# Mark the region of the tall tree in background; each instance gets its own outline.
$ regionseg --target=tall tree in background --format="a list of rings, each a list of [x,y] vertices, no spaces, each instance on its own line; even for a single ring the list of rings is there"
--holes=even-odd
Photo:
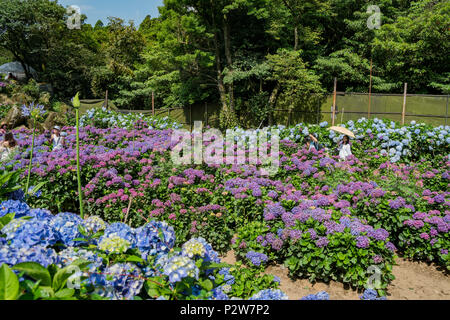
[[[448,94],[450,90],[450,61],[448,55],[450,51],[450,1],[438,1],[427,0],[413,2],[407,12],[391,23],[386,24],[377,32],[374,42],[374,54],[383,72],[383,76],[395,89],[399,90],[404,82],[408,82],[408,88],[413,92],[420,93],[435,92]]]
[[[44,60],[45,51],[49,49],[50,37],[55,34],[63,28],[63,19],[65,14],[65,10],[54,2],[46,0],[21,1],[19,0],[0,0],[0,46],[13,54],[14,59],[20,62],[28,78],[31,77],[29,66],[33,66],[37,70],[42,70],[42,63]]]
[[[111,99],[118,98],[120,91],[127,87],[126,78],[133,75],[135,67],[141,60],[141,54],[145,44],[144,38],[136,29],[132,21],[127,26],[121,18],[109,17],[109,22],[106,28],[106,38],[101,44],[100,51],[102,55],[103,62],[99,67],[94,67],[91,71],[92,78],[91,87],[95,96],[102,97],[106,90],[111,91]]]

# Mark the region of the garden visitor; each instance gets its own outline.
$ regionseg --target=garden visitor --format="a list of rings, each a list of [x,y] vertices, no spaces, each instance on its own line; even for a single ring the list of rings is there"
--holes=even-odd
[[[312,150],[313,148],[317,151],[322,150],[323,148],[323,147],[319,142],[317,138],[314,134],[309,134],[309,135],[306,139],[306,147],[308,150]]]
[[[341,160],[345,161],[348,156],[352,155],[349,136],[345,135],[341,141],[340,141],[338,149],[339,149],[339,156]]]
[[[61,129],[59,126],[55,126],[53,129],[53,131],[51,136],[51,140],[53,144],[53,151],[60,150],[65,146],[65,139],[64,135],[61,134]]]
[[[12,133],[11,132],[4,134],[4,140],[0,146],[0,161],[2,162],[8,160],[12,155],[16,149],[17,143]]]
[[[7,131],[7,124],[6,122],[2,122],[0,125],[0,135],[5,135]]]
[[[7,81],[13,80],[17,81],[17,79],[10,71],[5,78],[4,80]]]
[[[310,150],[315,149],[318,150],[315,147],[314,142],[310,137],[306,137],[305,142],[305,146],[308,151],[312,151]]]

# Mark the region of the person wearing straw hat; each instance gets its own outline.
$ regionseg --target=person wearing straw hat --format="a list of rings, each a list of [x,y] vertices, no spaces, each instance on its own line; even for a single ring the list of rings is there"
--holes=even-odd
[[[64,135],[63,137],[61,133],[61,129],[59,126],[55,126],[54,125],[53,130],[51,137],[51,140],[53,144],[53,151],[59,150],[63,148],[65,145],[65,140]]]

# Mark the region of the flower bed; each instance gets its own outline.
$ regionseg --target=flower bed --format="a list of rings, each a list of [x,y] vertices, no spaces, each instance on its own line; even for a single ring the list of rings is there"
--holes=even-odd
[[[192,239],[204,238],[219,253],[225,253],[233,246],[241,260],[255,272],[263,270],[269,263],[286,263],[293,276],[307,277],[313,280],[338,280],[359,288],[366,287],[374,268],[380,271],[381,288],[385,288],[392,279],[391,268],[394,262],[394,247],[401,254],[416,259],[436,262],[449,270],[449,192],[450,172],[448,128],[431,128],[416,124],[394,128],[388,123],[364,120],[346,124],[358,134],[374,135],[371,139],[358,138],[352,142],[355,156],[341,162],[331,153],[303,150],[301,144],[306,133],[316,132],[323,143],[330,146],[336,137],[320,126],[300,126],[280,129],[284,139],[280,144],[280,168],[275,175],[267,177],[258,175],[253,165],[190,165],[174,166],[170,160],[170,152],[174,145],[170,138],[173,130],[157,130],[145,128],[132,120],[133,129],[86,127],[80,129],[83,194],[86,212],[92,216],[97,215],[109,224],[120,222],[138,229],[154,219],[166,222],[175,231],[174,247],[180,247]],[[26,199],[33,208],[46,208],[54,212],[77,212],[75,171],[74,128],[65,126],[67,149],[51,152],[43,136],[36,137],[32,174],[32,186],[45,182],[38,195]],[[418,147],[416,153],[389,157],[380,151],[381,144],[398,142],[403,131],[409,142],[401,142],[412,150],[414,143],[426,141],[436,153]],[[14,160],[0,168],[27,170],[29,156],[30,132],[23,129],[15,132],[21,151]],[[110,248],[120,251],[136,250],[131,240],[109,237],[96,244],[106,251]],[[0,217],[12,211],[6,203],[0,210]]]

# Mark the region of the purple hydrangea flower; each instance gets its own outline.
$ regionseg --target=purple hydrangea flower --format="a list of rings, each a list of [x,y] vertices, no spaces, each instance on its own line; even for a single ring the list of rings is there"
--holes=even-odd
[[[370,239],[365,236],[358,236],[356,239],[356,246],[359,248],[365,248],[369,247],[370,241],[368,240]]]
[[[252,264],[259,267],[262,263],[266,263],[268,260],[268,256],[263,253],[261,253],[253,251],[249,251],[246,255],[246,258],[249,259]]]
[[[316,246],[320,248],[325,247],[328,245],[329,241],[327,238],[328,237],[321,237],[315,242],[316,244]]]

